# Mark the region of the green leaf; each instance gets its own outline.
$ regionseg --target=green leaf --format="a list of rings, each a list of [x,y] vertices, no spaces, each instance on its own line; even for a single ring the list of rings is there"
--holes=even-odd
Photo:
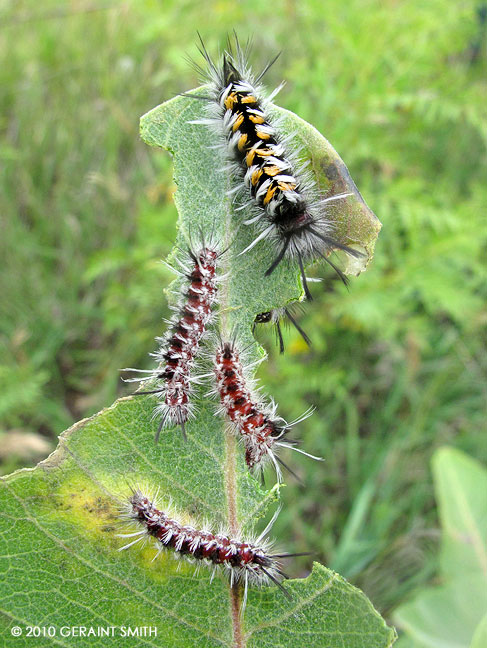
[[[450,583],[441,587],[426,589],[410,603],[402,605],[397,611],[394,618],[398,626],[405,630],[421,646],[432,648],[461,648],[470,646],[473,630],[486,609],[485,580],[477,577],[472,579],[468,588],[466,581],[462,581],[462,584]]]
[[[434,455],[433,468],[436,495],[439,507],[440,520],[443,529],[441,559],[441,572],[444,577],[454,579],[462,578],[467,581],[473,576],[481,575],[485,581],[487,590],[487,471],[479,462],[452,448],[442,448]]]
[[[487,613],[477,627],[474,634],[470,648],[485,648],[487,645]]]
[[[124,640],[123,646],[232,646],[232,610],[227,581],[216,577],[211,584],[206,569],[194,575],[194,567],[163,554],[153,563],[154,548],[136,546],[120,554],[117,550],[125,541],[115,537],[118,517],[114,494],[123,497],[133,480],[168,493],[182,511],[216,520],[220,516],[224,494],[224,456],[222,438],[211,430],[213,413],[210,407],[200,418],[207,424],[189,434],[185,444],[178,429],[168,433],[160,447],[153,444],[151,413],[142,400],[126,398],[92,418],[79,423],[62,435],[58,450],[34,470],[22,470],[3,480],[1,492],[2,547],[1,554],[1,608],[5,616],[2,631],[7,638],[10,626],[42,625],[129,626],[157,626],[159,640]],[[394,636],[362,594],[336,574],[316,564],[310,577],[286,585],[294,599],[290,603],[275,587],[250,593],[242,630],[249,646],[281,645],[306,646],[312,631],[317,646],[390,646]],[[260,492],[239,456],[238,469],[240,522],[246,527],[276,494]],[[23,646],[21,638],[4,645]],[[90,645],[90,640],[78,640],[77,646]]]
[[[433,472],[442,528],[441,567],[442,586],[425,590],[412,601],[400,607],[394,615],[396,623],[421,646],[432,648],[466,648],[470,646],[475,629],[487,611],[487,471],[478,462],[459,451],[451,448],[442,448],[435,453],[433,460]]]
[[[61,436],[58,449],[35,469],[20,471],[0,481],[0,535],[2,546],[0,562],[2,629],[7,646],[26,646],[25,626],[54,626],[57,637],[43,640],[38,645],[71,645],[59,635],[61,626],[104,626],[157,627],[157,635],[120,639],[122,646],[310,646],[342,647],[386,648],[394,643],[395,631],[386,625],[365,596],[337,574],[315,563],[310,577],[285,583],[292,598],[289,602],[276,587],[250,590],[244,616],[238,614],[242,593],[220,576],[210,582],[210,571],[204,567],[196,573],[193,566],[165,552],[153,562],[154,546],[137,544],[121,554],[118,550],[128,541],[116,537],[120,518],[119,508],[135,483],[150,492],[159,489],[160,499],[178,511],[180,518],[203,521],[216,530],[222,525],[246,537],[279,496],[278,486],[266,490],[247,470],[242,449],[215,411],[215,403],[206,395],[209,385],[201,385],[196,395],[197,417],[187,425],[187,443],[178,428],[162,432],[160,444],[153,443],[158,421],[152,421],[154,399],[138,395],[118,400],[113,406],[73,426]],[[253,343],[251,329],[255,314],[301,296],[297,267],[282,264],[269,279],[262,279],[271,254],[264,243],[241,257],[235,254],[252,240],[250,228],[241,229],[227,194],[227,182],[217,168],[209,131],[187,123],[203,111],[202,103],[181,96],[145,115],[141,124],[143,139],[173,151],[180,246],[198,236],[201,229],[217,234],[224,249],[222,272],[228,277],[220,290],[219,326],[225,335],[238,330],[243,345]],[[322,186],[353,192],[335,215],[341,240],[355,244],[371,254],[379,225],[354,188],[343,164],[331,147],[312,127],[278,108],[286,122],[309,147],[313,167],[320,170]],[[24,628],[22,639],[9,634],[12,625]],[[94,645],[91,637],[76,638],[76,646]]]
[[[215,151],[209,147],[215,144],[215,135],[200,125],[191,125],[188,121],[206,117],[204,102],[181,97],[177,97],[146,113],[141,120],[141,136],[148,144],[164,148],[174,153],[174,177],[178,190],[175,195],[178,211],[183,222],[191,218],[204,226],[213,227],[215,211],[208,208],[208,202],[202,202],[202,196],[209,197],[209,192],[219,192],[218,199],[214,204],[216,212],[224,204],[228,209],[226,225],[230,225],[228,212],[233,209],[224,192],[229,182],[215,164]],[[338,241],[359,249],[365,254],[362,258],[345,257],[344,273],[349,274],[359,274],[372,258],[376,240],[381,227],[380,222],[364,201],[351,177],[345,164],[333,147],[315,128],[289,111],[277,106],[271,106],[269,110],[271,115],[279,120],[284,133],[292,133],[297,147],[303,149],[302,156],[309,161],[320,190],[325,196],[347,193],[347,197],[336,202],[329,210],[329,218],[334,224],[334,236]],[[259,253],[243,256],[259,264],[256,270],[267,269],[272,253],[272,246],[264,243],[258,247]],[[239,248],[243,249],[256,237],[250,228],[239,231],[240,243]],[[279,281],[274,275],[266,279],[269,288],[283,284],[285,274],[282,263],[277,270],[284,274]],[[240,212],[233,218],[233,233],[245,219]],[[196,95],[205,92],[204,87],[193,91]],[[190,164],[194,169],[194,175],[186,173]],[[259,283],[258,292],[263,292],[259,275],[257,279]],[[274,305],[282,305],[276,299]]]

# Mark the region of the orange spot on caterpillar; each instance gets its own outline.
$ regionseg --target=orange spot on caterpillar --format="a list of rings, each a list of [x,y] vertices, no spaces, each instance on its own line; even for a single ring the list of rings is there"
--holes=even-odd
[[[234,106],[238,101],[237,97],[234,91],[228,95],[229,96],[225,99],[224,104],[226,109],[229,110],[233,110]]]
[[[278,186],[280,190],[285,191],[294,191],[296,188],[296,184],[294,183],[278,182]]]
[[[240,113],[237,118],[232,127],[233,132],[235,133],[240,127],[244,120],[244,117],[243,113]]]
[[[267,191],[266,195],[263,201],[263,204],[266,205],[270,202],[278,188],[275,184],[274,186],[271,185]]]
[[[239,151],[243,151],[247,142],[248,138],[248,136],[247,134],[243,134],[239,139],[238,143],[238,147]]]
[[[273,155],[274,152],[270,149],[264,148],[261,149],[260,148],[256,149],[256,154],[261,157],[267,157]]]
[[[281,170],[278,166],[274,165],[265,165],[263,170],[267,175],[272,177],[278,174]]]
[[[251,176],[251,182],[254,187],[259,181],[263,173],[263,170],[261,169],[258,170],[253,172]]]
[[[257,149],[253,148],[247,152],[245,160],[248,167],[252,166],[255,157],[256,151],[256,150]]]

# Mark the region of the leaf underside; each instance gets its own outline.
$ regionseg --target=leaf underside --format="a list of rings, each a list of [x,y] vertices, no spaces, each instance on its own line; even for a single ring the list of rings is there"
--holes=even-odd
[[[289,602],[276,587],[250,590],[243,620],[235,612],[235,597],[223,575],[210,582],[210,571],[204,566],[195,574],[195,566],[164,552],[154,562],[154,545],[140,543],[122,552],[117,551],[126,541],[115,536],[122,531],[119,509],[135,484],[153,492],[159,488],[160,498],[183,519],[214,528],[228,527],[248,536],[279,495],[278,487],[267,489],[247,470],[242,449],[216,412],[216,403],[207,396],[208,383],[195,394],[198,415],[187,425],[187,443],[178,429],[164,430],[158,445],[153,442],[158,421],[151,420],[155,401],[150,395],[123,398],[90,419],[81,421],[61,435],[58,449],[35,469],[18,471],[0,482],[0,593],[1,629],[8,646],[20,647],[30,642],[25,636],[12,638],[8,630],[12,625],[65,626],[157,626],[157,637],[124,638],[121,646],[311,646],[380,648],[392,645],[395,636],[362,593],[333,572],[316,563],[308,578],[285,583],[292,598]],[[170,150],[174,157],[175,198],[179,213],[178,247],[198,239],[201,231],[214,233],[228,253],[223,256],[221,271],[229,275],[221,289],[218,321],[224,335],[238,334],[242,346],[253,345],[255,358],[264,354],[255,344],[250,330],[255,315],[302,297],[298,268],[283,262],[269,278],[262,278],[272,256],[272,248],[265,241],[243,256],[237,256],[256,236],[250,227],[238,227],[243,218],[227,196],[228,182],[216,157],[221,155],[208,147],[214,137],[206,128],[187,123],[203,115],[203,102],[179,96],[141,118],[141,135],[147,143]],[[338,240],[367,252],[362,267],[371,255],[380,224],[365,204],[337,153],[313,127],[283,109],[272,107],[282,119],[283,129],[301,140],[324,193],[351,193],[332,211]],[[35,646],[74,645],[58,635],[53,639],[39,638]],[[93,646],[93,638],[76,638],[76,646]],[[358,272],[356,265],[345,271]]]

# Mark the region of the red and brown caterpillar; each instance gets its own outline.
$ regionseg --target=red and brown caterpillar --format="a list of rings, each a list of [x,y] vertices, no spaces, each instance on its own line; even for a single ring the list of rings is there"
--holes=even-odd
[[[288,424],[276,414],[277,406],[273,401],[265,402],[255,390],[255,381],[247,375],[251,365],[245,367],[235,342],[221,342],[216,350],[213,361],[213,369],[216,386],[215,390],[221,403],[221,409],[233,424],[236,434],[244,443],[246,462],[250,470],[262,469],[269,460],[274,465],[279,480],[281,480],[280,464],[291,472],[290,468],[275,454],[279,446],[292,449],[314,459],[320,459],[296,447],[297,441],[286,438],[289,429],[311,415],[312,409],[296,420]]]
[[[158,361],[158,367],[153,370],[130,370],[148,374],[141,381],[155,384],[153,388],[135,393],[137,395],[156,394],[159,401],[154,413],[154,417],[161,417],[156,437],[156,443],[163,427],[180,425],[185,438],[185,424],[193,414],[193,406],[191,399],[193,388],[193,371],[202,340],[206,333],[213,316],[213,309],[217,299],[218,282],[217,271],[217,263],[220,256],[215,246],[203,243],[200,247],[194,250],[189,249],[187,262],[178,261],[182,271],[177,272],[187,282],[187,286],[183,288],[178,305],[174,308],[174,316],[169,322],[168,332],[163,337],[157,338],[159,345],[158,352],[151,354]],[[139,381],[139,377],[128,380]]]
[[[281,581],[288,576],[281,570],[279,559],[301,554],[271,553],[272,544],[266,537],[279,512],[279,509],[263,532],[254,540],[245,540],[234,538],[222,531],[218,533],[181,523],[159,508],[158,504],[139,489],[134,489],[122,511],[123,519],[137,525],[138,529],[117,536],[131,539],[129,543],[120,548],[120,552],[143,540],[151,539],[155,542],[156,551],[155,560],[162,550],[172,550],[175,557],[183,557],[195,563],[204,563],[213,568],[212,579],[219,566],[229,575],[231,585],[242,582],[245,588],[243,605],[245,605],[248,584],[260,586],[276,584],[289,596],[288,592],[282,587]]]
[[[346,278],[338,267],[327,256],[333,249],[341,249],[354,256],[361,256],[361,253],[333,239],[333,224],[327,213],[328,203],[347,196],[342,194],[324,198],[320,193],[313,176],[306,168],[307,164],[298,159],[298,152],[292,142],[292,137],[285,137],[280,131],[280,123],[272,115],[270,103],[280,87],[267,98],[260,81],[277,57],[272,60],[256,78],[248,66],[249,43],[243,50],[235,35],[235,54],[230,44],[217,64],[212,60],[202,41],[199,49],[207,64],[207,71],[196,66],[209,83],[209,97],[191,94],[187,96],[208,100],[209,118],[194,120],[190,123],[209,125],[220,137],[236,184],[228,193],[245,195],[253,211],[253,216],[243,222],[248,225],[255,224],[260,231],[257,237],[242,253],[248,251],[264,238],[275,242],[276,252],[265,274],[270,275],[284,258],[296,260],[301,272],[303,287],[307,297],[311,298],[304,270],[306,264],[321,258],[331,265],[346,284]],[[245,201],[238,209],[245,209]]]

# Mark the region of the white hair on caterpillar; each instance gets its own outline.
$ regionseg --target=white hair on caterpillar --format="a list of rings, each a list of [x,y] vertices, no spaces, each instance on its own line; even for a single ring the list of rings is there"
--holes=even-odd
[[[213,568],[210,583],[219,568],[228,575],[231,586],[240,582],[244,585],[243,609],[245,605],[248,586],[264,587],[274,584],[278,586],[286,596],[291,597],[280,582],[288,577],[281,569],[280,560],[300,554],[272,553],[272,544],[267,537],[281,509],[276,511],[269,523],[258,537],[244,539],[239,537],[235,538],[222,528],[216,533],[204,525],[200,525],[196,522],[184,523],[177,520],[177,513],[167,513],[168,508],[156,502],[159,490],[152,496],[137,486],[121,506],[121,520],[131,526],[127,531],[116,536],[130,541],[118,550],[122,551],[140,542],[152,540],[156,549],[154,560],[164,551],[170,551],[175,558],[183,558],[196,565],[196,570],[203,564]]]
[[[322,459],[296,447],[299,443],[287,436],[290,429],[310,416],[314,410],[310,408],[300,417],[289,423],[277,414],[277,405],[273,400],[263,398],[256,387],[257,382],[250,374],[251,369],[261,362],[247,363],[245,359],[245,349],[240,350],[235,339],[231,341],[218,340],[215,344],[215,349],[208,355],[212,358],[215,386],[209,394],[217,396],[220,402],[219,413],[223,413],[231,422],[236,435],[244,444],[247,467],[252,471],[262,470],[268,462],[273,464],[278,480],[282,482],[281,464],[299,480],[299,478],[291,469],[275,452],[280,448],[288,448],[313,459],[321,461]]]
[[[346,284],[347,280],[342,272],[327,256],[332,250],[339,249],[357,257],[363,254],[333,239],[334,226],[328,215],[329,203],[347,197],[347,193],[325,197],[321,195],[314,177],[308,168],[310,162],[299,159],[301,151],[293,144],[294,134],[283,136],[279,120],[272,116],[271,103],[281,86],[268,96],[259,82],[278,56],[272,60],[256,78],[248,64],[250,42],[242,48],[235,34],[235,47],[230,42],[217,63],[213,61],[200,37],[200,51],[207,64],[206,70],[195,64],[208,84],[208,97],[189,93],[184,96],[207,100],[209,117],[188,122],[209,126],[220,140],[213,148],[223,148],[228,162],[223,171],[231,172],[235,184],[228,194],[239,196],[243,202],[237,210],[250,206],[254,215],[242,222],[257,226],[258,236],[239,254],[244,254],[264,239],[272,240],[276,247],[274,257],[265,274],[270,275],[284,258],[295,260],[299,264],[305,296],[311,299],[304,269],[306,264],[321,258],[331,265]]]
[[[168,332],[155,340],[160,344],[158,350],[151,354],[156,360],[158,366],[151,370],[143,370],[128,368],[123,371],[132,371],[145,376],[126,379],[127,382],[141,382],[147,385],[147,390],[135,392],[135,396],[148,395],[155,395],[159,401],[154,411],[154,418],[160,418],[156,439],[157,443],[161,430],[165,427],[180,425],[185,438],[185,425],[189,418],[194,417],[194,407],[191,401],[194,383],[198,381],[194,374],[195,364],[200,352],[201,343],[208,332],[208,328],[213,318],[218,294],[218,285],[223,278],[217,276],[217,268],[221,253],[212,235],[207,241],[201,233],[199,244],[191,243],[183,258],[175,258],[179,268],[172,268],[182,279],[177,305],[172,307],[174,315],[168,322]]]

